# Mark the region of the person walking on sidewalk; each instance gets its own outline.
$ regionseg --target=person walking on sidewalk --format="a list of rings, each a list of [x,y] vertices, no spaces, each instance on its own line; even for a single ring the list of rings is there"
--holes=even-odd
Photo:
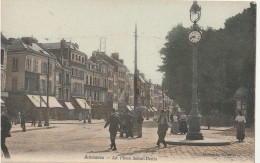
[[[5,143],[6,137],[11,137],[10,132],[12,125],[6,113],[6,109],[5,111],[2,107],[1,122],[1,148],[4,154],[5,158],[10,158],[10,155],[7,147]]]
[[[126,117],[125,115],[126,121],[126,127],[127,125],[126,129],[127,129],[126,133],[126,137],[127,139],[130,135],[133,139],[133,129],[134,117],[131,113],[130,114],[128,110],[126,110]]]
[[[117,150],[115,142],[116,135],[119,128],[120,120],[119,122],[119,117],[116,115],[115,110],[116,109],[112,109],[111,112],[111,114],[108,119],[104,127],[105,128],[109,125],[110,138],[111,142],[110,146],[113,151]]]
[[[179,125],[178,118],[176,114],[174,114],[173,117],[172,122],[171,133],[174,134],[178,134],[179,132]]]
[[[167,146],[165,140],[166,133],[168,129],[169,125],[168,127],[168,120],[165,114],[167,113],[163,110],[160,112],[160,114],[159,118],[157,122],[158,122],[158,129],[157,134],[158,132],[158,138],[157,145],[160,146],[160,143],[163,143],[165,147]]]
[[[26,122],[25,117],[25,113],[23,112],[20,114],[21,118],[21,127],[23,130],[23,132],[26,132],[26,128],[25,123]]]
[[[144,120],[143,116],[142,115],[141,110],[138,110],[137,115],[137,126],[138,136],[135,138],[142,138],[142,124]]]
[[[238,142],[242,142],[244,140],[245,136],[245,126],[246,120],[244,116],[243,116],[241,111],[237,112],[240,114],[238,115],[237,116],[235,120],[237,123],[237,134],[236,138],[240,141]]]
[[[179,122],[180,120],[179,131],[181,134],[186,134],[188,131],[187,123],[188,119],[187,115],[183,112],[181,116],[180,117]]]

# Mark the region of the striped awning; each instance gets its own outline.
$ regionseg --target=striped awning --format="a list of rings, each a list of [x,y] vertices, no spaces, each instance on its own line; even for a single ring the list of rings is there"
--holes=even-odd
[[[91,109],[85,99],[75,98],[77,102],[80,106],[82,109]]]
[[[72,106],[71,102],[64,102],[66,106],[69,110],[71,110],[75,109],[73,105]]]
[[[27,95],[27,96],[30,100],[35,106],[36,107],[47,107],[47,106],[44,100],[38,95]]]
[[[61,104],[60,104],[54,96],[49,96],[49,108],[63,108]],[[42,96],[42,100],[43,99],[46,104],[47,102],[47,96]]]

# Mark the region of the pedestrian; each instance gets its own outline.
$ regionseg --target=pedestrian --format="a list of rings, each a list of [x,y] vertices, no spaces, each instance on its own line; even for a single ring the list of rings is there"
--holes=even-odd
[[[20,115],[21,119],[21,126],[23,130],[23,132],[26,132],[26,128],[25,124],[26,122],[25,118],[25,114],[23,111]]]
[[[6,110],[2,108],[1,121],[1,148],[4,154],[5,158],[10,158],[10,155],[7,147],[5,143],[6,137],[11,137],[10,132],[12,125],[7,115]]]
[[[178,134],[179,132],[179,125],[178,118],[176,114],[175,115],[174,113],[173,118],[171,122],[172,123],[171,132],[173,134]]]
[[[158,132],[158,138],[157,145],[160,146],[160,143],[163,143],[165,147],[167,146],[165,140],[166,133],[168,129],[168,120],[165,114],[167,113],[163,110],[160,113],[159,118],[157,122],[158,122],[158,129],[157,134]]]
[[[208,130],[210,130],[211,124],[211,119],[212,119],[210,114],[208,114],[207,117],[207,122]]]
[[[110,147],[113,151],[117,150],[115,142],[116,135],[119,128],[119,122],[120,124],[119,117],[116,115],[115,110],[116,109],[112,109],[111,112],[111,114],[108,119],[104,127],[105,128],[109,125],[110,138],[111,142]]]
[[[142,115],[142,111],[140,110],[138,110],[137,115],[137,126],[138,136],[135,138],[142,138],[142,124],[144,120],[143,116]]]
[[[236,138],[240,141],[238,142],[242,142],[244,140],[245,136],[245,126],[246,120],[244,116],[243,116],[241,111],[237,112],[240,113],[236,116],[235,120],[237,123],[237,134]]]
[[[179,128],[179,132],[182,134],[186,134],[188,132],[187,121],[188,120],[187,115],[183,112],[181,116],[180,115],[179,123],[180,121]]]
[[[36,114],[34,112],[32,115],[32,122],[31,126],[34,126],[35,128],[36,120]]]
[[[17,124],[20,124],[21,122],[21,112],[18,112],[17,115],[17,120],[18,118]]]
[[[120,137],[124,137],[124,133],[126,133],[127,129],[126,119],[126,115],[124,111],[122,109],[119,114],[120,126]]]
[[[125,110],[125,114],[126,124],[126,131],[127,129],[126,133],[126,137],[127,139],[130,135],[133,139],[133,129],[134,117],[131,113],[130,114],[128,110]]]

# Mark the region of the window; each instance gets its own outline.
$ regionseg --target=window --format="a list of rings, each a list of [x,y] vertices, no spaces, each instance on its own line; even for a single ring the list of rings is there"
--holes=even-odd
[[[72,72],[71,70],[72,74],[73,77],[75,74],[74,70],[76,69],[72,68]]]
[[[1,49],[1,65],[5,64],[4,63],[4,51],[5,50]]]
[[[92,76],[90,76],[90,85],[92,85]]]
[[[12,71],[18,71],[18,58],[13,58],[12,69]]]
[[[74,60],[74,54],[72,54],[72,60]]]
[[[47,63],[46,62],[42,62],[41,65],[41,73],[43,74],[47,74]]]
[[[61,88],[58,88],[58,99],[62,99],[61,92],[62,91]]]
[[[59,73],[58,82],[60,84],[62,80],[62,73]]]
[[[48,72],[51,77],[52,74],[52,64],[49,64],[49,72]]]
[[[38,72],[38,60],[34,60],[33,71],[34,72]]]
[[[66,82],[68,85],[69,81],[69,74],[67,72],[66,77]]]
[[[69,89],[66,89],[66,100],[69,100]]]
[[[47,88],[46,81],[44,80],[42,80],[41,84],[42,82],[42,93],[45,94],[47,93]]]
[[[48,88],[49,92],[47,93],[51,94],[52,88],[52,84],[49,80],[48,84]]]
[[[34,79],[33,82],[33,91],[38,92],[39,92],[39,80],[38,79]]]
[[[76,76],[78,76],[78,69],[76,69]]]
[[[88,75],[86,75],[86,83],[88,86]]]
[[[30,78],[28,77],[27,77],[25,79],[25,90],[29,91],[30,89],[30,84],[31,86],[30,82]]]
[[[84,63],[84,57],[82,57],[82,63]]]
[[[27,71],[31,71],[31,59],[27,59]]]
[[[18,78],[12,78],[12,90],[17,90],[18,80]]]

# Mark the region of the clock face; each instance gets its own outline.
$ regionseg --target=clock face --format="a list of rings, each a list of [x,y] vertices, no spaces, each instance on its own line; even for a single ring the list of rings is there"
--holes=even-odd
[[[192,43],[198,43],[200,41],[201,37],[201,33],[198,31],[191,31],[189,34],[189,41]]]

